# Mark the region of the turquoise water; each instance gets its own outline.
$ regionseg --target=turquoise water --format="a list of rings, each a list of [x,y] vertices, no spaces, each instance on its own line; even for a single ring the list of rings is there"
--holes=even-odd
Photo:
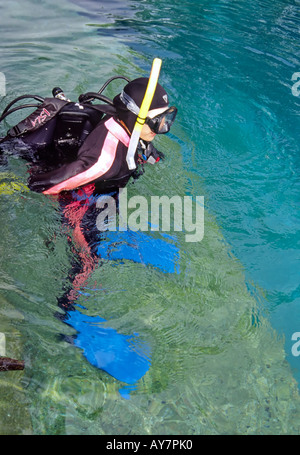
[[[173,94],[180,109],[183,128],[191,143],[184,146],[183,159],[187,170],[205,181],[210,206],[215,214],[234,255],[239,258],[245,269],[247,280],[262,288],[265,296],[265,306],[273,325],[285,338],[286,353],[294,369],[295,376],[300,380],[300,360],[291,356],[291,335],[300,328],[299,260],[299,111],[300,97],[292,92],[292,75],[299,70],[300,48],[299,44],[300,2],[261,1],[257,2],[231,2],[225,1],[175,2],[171,5],[151,2],[143,2],[143,9],[130,26],[139,31],[139,43],[134,43],[134,34],[131,43],[133,48],[153,56],[157,54],[164,58],[164,69],[171,88],[177,92]]]
[[[25,358],[25,372],[10,372],[0,377],[1,396],[0,405],[1,434],[295,434],[299,432],[300,403],[299,399],[300,359],[292,355],[292,334],[300,331],[299,258],[299,96],[293,90],[293,74],[300,71],[299,43],[300,1],[171,1],[107,2],[85,1],[41,2],[26,0],[8,2],[0,6],[1,27],[0,70],[6,77],[6,97],[0,100],[1,111],[14,97],[27,92],[48,96],[53,86],[61,85],[70,98],[75,99],[81,92],[98,89],[112,74],[123,74],[131,78],[147,74],[156,55],[164,60],[160,80],[180,112],[170,136],[155,140],[168,159],[159,167],[152,168],[129,189],[131,195],[205,195],[205,236],[200,244],[187,244],[178,233],[180,274],[165,274],[156,269],[127,261],[117,266],[108,261],[93,272],[88,285],[89,296],[81,299],[90,314],[104,317],[113,328],[124,333],[139,333],[152,349],[151,367],[128,401],[120,397],[120,383],[89,364],[78,349],[61,340],[58,334],[73,335],[74,331],[52,316],[57,308],[56,299],[69,272],[70,254],[54,203],[40,195],[24,191],[1,195],[1,332],[5,333],[7,355]],[[26,165],[12,156],[1,180],[16,179],[26,183]],[[23,114],[17,114],[1,130],[1,134]]]

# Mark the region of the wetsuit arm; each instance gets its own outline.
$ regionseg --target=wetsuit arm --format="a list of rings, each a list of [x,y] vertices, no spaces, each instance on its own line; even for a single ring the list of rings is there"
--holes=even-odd
[[[77,175],[79,175],[91,166],[92,164],[81,160],[77,160],[77,161],[63,165],[59,168],[45,173],[40,173],[33,175],[29,179],[28,184],[29,188],[33,191],[40,192],[51,191],[51,189]],[[72,189],[76,188],[78,185],[75,184]],[[48,193],[51,194],[56,194],[54,193]],[[63,190],[57,191],[59,192]]]

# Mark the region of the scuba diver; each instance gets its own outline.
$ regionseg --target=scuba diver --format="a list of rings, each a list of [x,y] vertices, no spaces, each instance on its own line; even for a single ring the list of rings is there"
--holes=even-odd
[[[141,377],[149,367],[149,362],[142,358],[127,345],[127,338],[109,329],[104,333],[108,343],[99,351],[105,329],[101,328],[101,333],[95,332],[99,330],[93,321],[89,328],[89,337],[86,336],[88,323],[76,308],[76,301],[89,277],[99,262],[99,241],[105,241],[104,233],[99,232],[96,226],[96,220],[99,210],[96,197],[107,194],[112,195],[118,201],[118,190],[125,187],[131,177],[137,178],[141,172],[138,167],[146,163],[154,164],[164,156],[154,148],[152,142],[156,135],[168,133],[178,112],[175,106],[169,107],[168,95],[161,85],[156,82],[155,89],[145,117],[141,119],[140,114],[151,78],[151,74],[149,78],[138,78],[131,81],[124,76],[116,76],[109,79],[98,92],[90,92],[80,95],[77,102],[72,102],[66,98],[61,89],[57,87],[53,89],[51,98],[44,98],[34,95],[20,96],[6,107],[0,117],[0,123],[10,114],[22,108],[35,107],[35,111],[8,131],[6,136],[0,140],[0,154],[8,147],[11,154],[10,143],[16,140],[25,146],[17,147],[17,153],[30,164],[28,186],[33,191],[57,197],[63,225],[67,228],[69,243],[77,258],[74,262],[68,278],[69,282],[64,285],[64,294],[57,298],[59,306],[64,312],[56,314],[59,318],[76,329],[78,334],[74,344],[82,348],[86,357],[92,364],[124,382],[133,383]],[[111,100],[101,93],[114,79],[123,79],[127,82],[122,91]],[[130,160],[129,153],[131,143],[137,122],[141,124],[139,137]],[[29,103],[21,106],[14,107],[14,103],[27,98],[32,98],[40,104]],[[110,357],[119,361],[107,362],[106,346],[115,353]],[[95,104],[94,100],[100,100],[106,104]],[[123,352],[119,352],[121,344]]]
[[[163,158],[163,154],[156,150],[152,143],[156,135],[168,133],[178,112],[175,106],[169,107],[168,94],[157,81],[148,112],[143,124],[133,158],[134,166],[129,165],[128,154],[132,133],[139,118],[140,111],[149,83],[150,78],[142,77],[131,81],[123,76],[114,76],[107,81],[98,92],[90,92],[80,95],[76,103],[67,99],[59,87],[52,89],[53,98],[44,98],[34,95],[24,95],[17,98],[6,107],[0,118],[0,123],[10,114],[22,108],[37,107],[35,111],[8,131],[6,136],[0,140],[0,146],[15,140],[21,140],[27,147],[18,147],[18,154],[30,163],[28,186],[33,191],[49,195],[57,195],[63,217],[63,223],[73,230],[73,242],[77,245],[81,262],[81,272],[73,267],[73,285],[67,299],[60,299],[60,306],[71,307],[77,293],[98,260],[90,245],[94,244],[90,233],[95,231],[97,210],[94,196],[107,193],[114,194],[117,200],[119,189],[125,187],[131,177],[136,178],[144,171],[137,168],[147,162],[153,164]],[[102,94],[104,90],[114,79],[124,79],[127,83],[122,91],[111,100]],[[13,107],[15,103],[26,98],[34,98],[40,105],[29,104]],[[93,104],[94,100],[104,101],[105,104]],[[88,221],[89,226],[83,226]]]

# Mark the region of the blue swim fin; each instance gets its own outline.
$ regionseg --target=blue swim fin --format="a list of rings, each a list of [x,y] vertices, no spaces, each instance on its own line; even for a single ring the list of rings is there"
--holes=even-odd
[[[152,266],[157,268],[165,273],[179,273],[179,248],[173,243],[173,239],[169,236],[165,235],[163,239],[159,238],[155,238],[148,234],[140,231],[129,231],[110,231],[105,234],[105,241],[98,242],[97,254],[104,259],[115,260],[130,260],[134,262]]]

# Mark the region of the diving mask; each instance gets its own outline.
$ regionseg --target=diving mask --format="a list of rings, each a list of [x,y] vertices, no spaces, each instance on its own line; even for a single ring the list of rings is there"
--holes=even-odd
[[[172,106],[160,114],[155,116],[151,118],[150,117],[146,117],[145,124],[147,124],[152,131],[157,134],[164,134],[168,132],[169,132],[171,127],[174,122],[177,112],[177,108],[174,106]]]

